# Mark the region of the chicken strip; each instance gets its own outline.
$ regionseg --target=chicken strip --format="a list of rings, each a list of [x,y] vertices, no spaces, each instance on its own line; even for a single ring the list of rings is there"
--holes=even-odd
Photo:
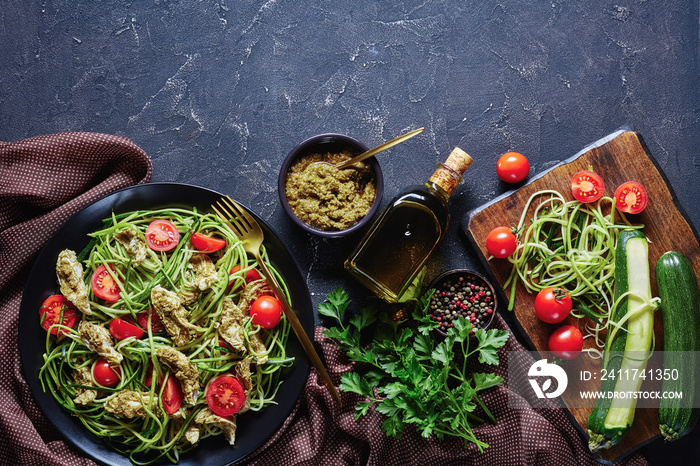
[[[90,323],[84,320],[79,323],[78,330],[81,338],[85,343],[89,349],[97,353],[104,358],[111,364],[116,365],[120,364],[123,359],[123,355],[114,348],[112,337],[108,329],[102,326]]]
[[[224,341],[228,343],[234,351],[256,355],[260,355],[257,360],[258,364],[263,364],[267,362],[266,348],[259,332],[252,334],[248,334],[246,339],[245,329],[244,325],[247,317],[240,307],[234,303],[230,298],[225,298],[222,302],[222,310],[219,317],[217,331]]]
[[[152,308],[155,310],[167,332],[171,337],[176,346],[183,346],[189,341],[190,335],[189,329],[198,330],[198,327],[189,322],[187,309],[183,306],[181,301],[177,294],[158,285],[151,290],[151,298]]]
[[[235,443],[236,425],[235,416],[229,419],[221,417],[215,414],[207,407],[201,410],[195,417],[193,421],[194,423],[202,425],[212,425],[221,428],[227,441],[232,445]]]
[[[147,392],[138,392],[130,390],[122,390],[107,400],[105,404],[105,410],[117,416],[125,418],[145,418],[148,414],[145,407],[151,404],[150,394]],[[159,415],[159,408],[156,402],[152,407],[156,414]]]
[[[91,314],[90,306],[88,296],[88,288],[83,279],[83,268],[81,263],[77,259],[76,252],[66,249],[59,253],[56,268],[57,275],[61,293],[70,301],[82,312],[87,315]]]
[[[211,258],[207,254],[201,253],[192,256],[188,264],[188,284],[178,292],[178,297],[180,298],[183,305],[188,305],[194,303],[199,297],[202,292],[211,288],[218,280],[217,269]]]
[[[77,385],[94,386],[94,385],[90,370],[86,365],[78,369],[74,370],[72,375],[74,383]],[[74,403],[85,405],[91,403],[97,396],[97,391],[80,387],[75,387],[75,392],[76,396],[74,399]]]
[[[181,352],[173,348],[164,346],[156,349],[155,354],[167,367],[173,371],[176,378],[180,380],[182,387],[184,401],[189,404],[194,404],[196,400],[200,387],[199,380],[199,372],[195,364],[191,362],[187,356]]]
[[[148,252],[148,246],[143,238],[136,229],[130,227],[115,234],[114,237],[117,241],[123,245],[127,253],[134,258],[132,262],[134,266],[137,266],[145,260]]]

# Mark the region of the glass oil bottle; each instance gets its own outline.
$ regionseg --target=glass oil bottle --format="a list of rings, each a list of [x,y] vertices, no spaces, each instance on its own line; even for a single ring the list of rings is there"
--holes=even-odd
[[[456,188],[462,181],[462,175],[469,167],[473,160],[470,156],[459,148],[454,148],[445,163],[438,163],[438,167],[426,183],[421,185],[410,186],[394,198],[374,223],[366,235],[344,264],[346,270],[377,295],[388,302],[400,302],[404,300],[411,285],[421,273],[430,255],[443,237],[448,227],[450,216],[448,206],[449,199]]]

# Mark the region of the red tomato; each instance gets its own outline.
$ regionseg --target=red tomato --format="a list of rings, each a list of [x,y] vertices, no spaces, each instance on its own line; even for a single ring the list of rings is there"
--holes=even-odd
[[[252,268],[247,271],[244,279],[247,284],[253,281],[259,280],[262,278],[259,272],[256,269]],[[241,266],[237,265],[232,268],[230,272],[229,277],[235,274],[241,270]],[[229,284],[229,290],[234,286],[235,281],[232,280]],[[239,286],[233,291],[236,292],[240,290],[241,286]]]
[[[92,372],[93,380],[100,386],[111,388],[117,386],[121,377],[121,370],[119,366],[112,367],[105,358],[99,357],[94,363],[92,367]]]
[[[149,362],[149,364],[147,367],[144,381],[144,385],[150,388],[152,384],[154,367],[152,362]]]
[[[266,329],[270,329],[276,326],[280,320],[282,307],[280,301],[274,297],[266,295],[258,297],[252,304],[249,312],[253,324],[258,325]]]
[[[115,318],[110,321],[109,328],[111,334],[115,339],[119,340],[123,340],[130,337],[133,337],[137,339],[141,338],[145,333],[143,329],[125,320],[119,318]]]
[[[238,379],[230,375],[224,375],[216,378],[209,383],[206,393],[206,400],[209,407],[215,414],[221,417],[227,417],[231,416],[239,411],[245,402],[246,397],[244,389]]]
[[[218,342],[218,346],[225,349],[229,351],[234,351],[230,344],[221,337],[219,335]]]
[[[621,211],[632,214],[636,214],[642,212],[646,206],[648,199],[646,191],[641,183],[634,181],[629,181],[618,187],[615,193],[615,207]]]
[[[179,232],[173,223],[164,219],[157,219],[150,223],[145,232],[145,238],[147,243],[150,248],[156,251],[169,251],[175,248],[179,242],[180,236]]]
[[[549,350],[556,356],[569,360],[574,359],[579,356],[583,348],[583,337],[581,332],[575,325],[564,325],[556,330],[549,338]]]
[[[173,414],[179,410],[182,404],[183,398],[184,397],[180,382],[171,372],[167,378],[161,396],[161,402],[164,410],[169,414]]]
[[[192,235],[190,240],[193,247],[198,250],[204,253],[209,253],[217,251],[225,247],[227,243],[222,239],[206,235],[202,233],[197,232]]]
[[[517,152],[507,152],[500,157],[497,164],[497,175],[502,181],[510,183],[517,183],[523,180],[528,176],[530,167],[527,158],[523,155]]]
[[[503,226],[494,228],[488,235],[486,241],[486,246],[490,255],[497,258],[505,258],[510,256],[517,248],[517,238],[510,228]]]
[[[544,322],[553,324],[563,321],[569,314],[572,308],[572,300],[567,290],[557,287],[548,287],[541,290],[536,297],[534,306],[537,317]]]
[[[573,176],[571,184],[572,193],[576,200],[585,203],[593,202],[601,198],[604,192],[604,184],[602,178],[592,171],[585,170],[577,173]]]
[[[120,291],[119,284],[114,279],[103,263],[95,270],[91,278],[91,288],[95,296],[109,302],[117,302],[120,298]],[[114,267],[110,264],[110,269],[114,272]]]
[[[143,329],[147,331],[149,322],[149,315],[151,328],[152,333],[160,333],[166,330],[165,329],[158,315],[154,310],[148,309],[137,314],[137,319],[138,323]]]
[[[67,327],[74,328],[77,326],[79,319],[79,312],[75,306],[63,295],[57,294],[51,296],[44,301],[40,309],[40,321],[44,329],[54,335],[58,335],[58,328],[52,326],[59,323]],[[61,329],[60,336],[66,336],[68,331]]]

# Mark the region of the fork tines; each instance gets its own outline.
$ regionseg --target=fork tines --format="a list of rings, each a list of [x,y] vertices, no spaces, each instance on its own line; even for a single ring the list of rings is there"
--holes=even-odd
[[[245,213],[240,205],[234,201],[228,196],[225,198],[221,198],[216,204],[211,206],[214,210],[221,218],[229,221],[229,224],[238,235],[243,235],[252,228],[250,221],[246,218]]]

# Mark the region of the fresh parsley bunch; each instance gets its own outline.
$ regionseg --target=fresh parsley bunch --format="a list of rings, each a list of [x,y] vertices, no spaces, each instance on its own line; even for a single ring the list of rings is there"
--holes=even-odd
[[[372,307],[363,308],[360,313],[349,319],[348,325],[343,325],[343,317],[350,303],[349,295],[339,288],[329,294],[326,301],[319,305],[319,313],[337,321],[339,325],[323,332],[325,336],[335,339],[351,360],[365,364],[362,374],[355,372],[342,374],[340,390],[355,393],[367,398],[356,406],[356,420],[366,414],[372,406],[387,417],[381,427],[388,436],[400,437],[407,424],[413,424],[424,438],[434,434],[441,441],[446,435],[464,438],[466,448],[471,441],[482,451],[489,445],[477,439],[472,430],[472,423],[484,423],[474,412],[479,405],[493,423],[497,421],[476,394],[481,391],[502,384],[503,378],[492,373],[467,373],[467,358],[476,354],[481,363],[497,365],[499,361],[497,350],[505,344],[509,335],[508,331],[474,329],[475,339],[470,339],[472,324],[464,318],[457,319],[443,341],[437,343],[429,333],[438,326],[426,313],[432,290],[419,298],[412,312],[412,319],[396,322],[385,312],[378,312]],[[366,333],[372,333],[372,339],[365,344]]]

